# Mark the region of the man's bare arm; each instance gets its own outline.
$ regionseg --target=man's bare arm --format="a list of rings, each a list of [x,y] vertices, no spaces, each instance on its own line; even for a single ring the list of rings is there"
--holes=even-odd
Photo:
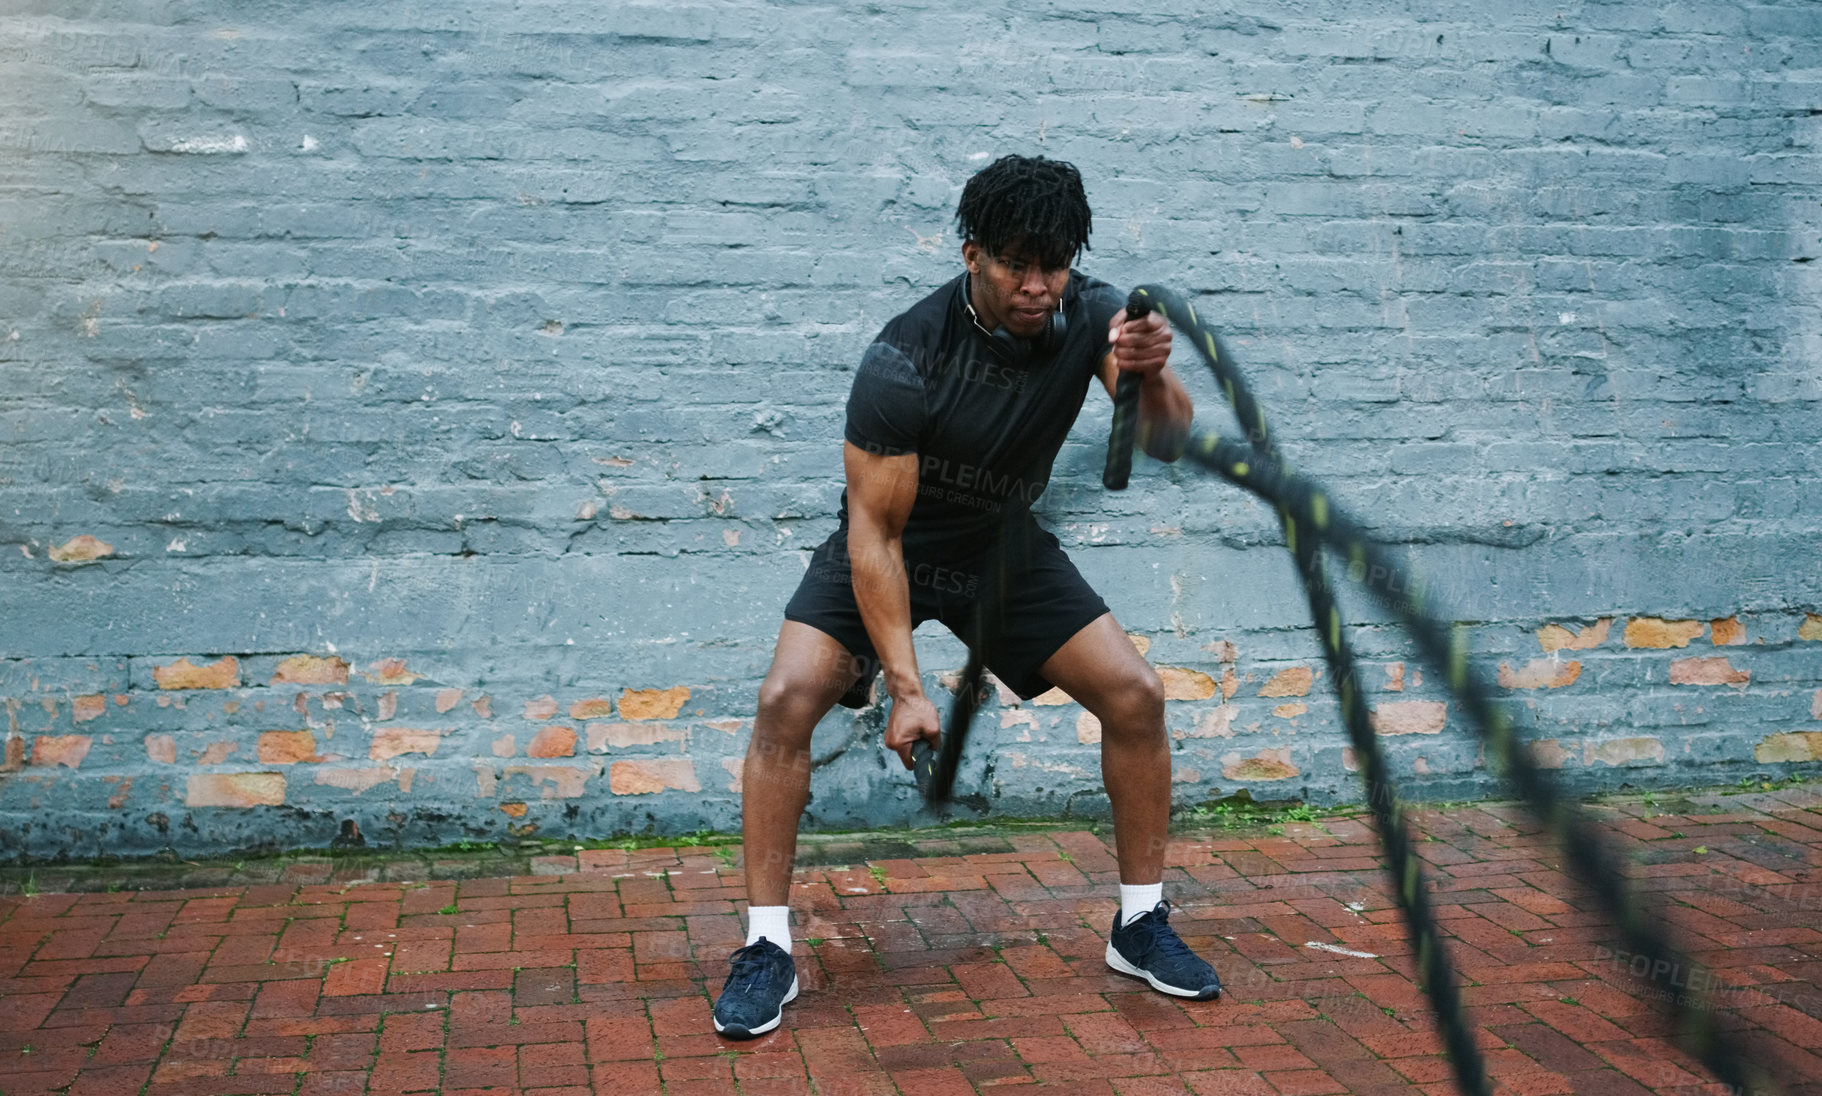
[[[1111,348],[1100,364],[1100,378],[1112,398],[1120,371],[1129,369],[1141,375],[1138,437],[1144,440],[1146,454],[1163,461],[1176,461],[1187,438],[1193,416],[1193,404],[1183,384],[1167,365],[1172,339],[1169,325],[1155,312],[1134,323],[1126,324],[1123,310],[1110,323]]]
[[[854,594],[866,629],[880,660],[893,705],[885,737],[886,745],[899,753],[907,768],[911,767],[909,747],[918,737],[936,739],[939,726],[934,706],[923,692],[913,643],[908,580],[903,557],[902,534],[917,496],[918,468],[917,455],[880,456],[845,442],[844,461],[848,493],[849,525],[848,539]]]

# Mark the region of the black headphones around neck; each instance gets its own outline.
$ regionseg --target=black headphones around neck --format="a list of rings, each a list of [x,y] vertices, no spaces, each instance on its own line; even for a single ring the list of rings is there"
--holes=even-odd
[[[1016,364],[1023,365],[1035,358],[1052,354],[1062,346],[1068,328],[1061,299],[1048,321],[1034,337],[1026,338],[1014,335],[1002,325],[989,332],[982,323],[972,304],[970,274],[964,274],[962,289],[964,305],[974,327],[989,339],[992,345]]]

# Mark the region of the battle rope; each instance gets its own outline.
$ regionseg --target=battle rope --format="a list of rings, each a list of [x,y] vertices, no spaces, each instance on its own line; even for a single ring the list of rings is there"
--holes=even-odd
[[[1417,946],[1418,978],[1429,995],[1460,1092],[1480,1096],[1489,1091],[1479,1051],[1465,1022],[1457,981],[1441,939],[1391,775],[1373,728],[1320,552],[1324,543],[1347,558],[1349,580],[1362,584],[1406,626],[1421,656],[1442,672],[1494,765],[1562,847],[1573,870],[1613,918],[1636,960],[1645,959],[1653,976],[1695,970],[1658,931],[1622,873],[1622,862],[1598,836],[1587,816],[1570,802],[1524,750],[1482,671],[1468,662],[1464,631],[1448,631],[1423,611],[1421,587],[1317,486],[1290,472],[1274,448],[1264,416],[1219,338],[1180,297],[1166,288],[1147,285],[1133,291],[1128,314],[1135,317],[1149,304],[1184,333],[1214,374],[1248,438],[1245,444],[1205,431],[1189,440],[1185,453],[1195,462],[1274,504],[1307,597],[1383,844],[1394,895]],[[1735,1093],[1775,1096],[1783,1090],[1718,1027],[1704,978],[1690,977],[1668,997],[1677,1041]],[[984,672],[974,642],[938,756],[914,746],[918,781],[931,805],[948,799],[967,729],[979,702]],[[1137,389],[1124,375],[1116,389],[1115,418],[1104,481],[1112,490],[1124,487],[1135,429]],[[1003,611],[1004,584],[991,575],[982,592],[996,603],[977,617],[977,639],[984,639]],[[1003,572],[1009,546],[1003,540],[992,571]]]
[[[1362,690],[1358,688],[1352,649],[1342,631],[1340,613],[1326,578],[1319,540],[1298,534],[1298,520],[1309,521],[1279,502],[1279,520],[1303,581],[1310,613],[1323,639],[1325,654],[1366,788],[1369,803],[1386,852],[1387,869],[1408,930],[1416,944],[1417,976],[1435,1007],[1445,1047],[1453,1067],[1458,1089],[1466,1096],[1488,1096],[1489,1090],[1480,1052],[1463,1018],[1457,977],[1439,934],[1423,872],[1401,813],[1391,773],[1370,722]],[[1188,335],[1215,371],[1240,422],[1248,424],[1252,443],[1248,451],[1253,460],[1279,461],[1262,412],[1225,353],[1220,353],[1212,333],[1202,330],[1191,307],[1157,287],[1145,286],[1133,291]]]
[[[1193,460],[1277,506],[1288,546],[1296,559],[1346,724],[1366,781],[1370,805],[1387,851],[1394,892],[1419,948],[1418,965],[1463,1094],[1487,1091],[1478,1053],[1467,1030],[1441,942],[1385,759],[1373,730],[1319,552],[1324,542],[1348,560],[1348,573],[1398,616],[1426,660],[1442,672],[1494,765],[1564,851],[1574,872],[1613,918],[1632,952],[1660,974],[1692,970],[1692,964],[1671,946],[1623,875],[1623,862],[1596,833],[1591,822],[1537,766],[1516,736],[1509,716],[1492,702],[1493,690],[1483,671],[1468,661],[1465,630],[1448,631],[1423,611],[1421,589],[1410,574],[1317,486],[1289,472],[1271,444],[1265,419],[1221,341],[1179,296],[1158,286],[1135,290],[1187,336],[1216,377],[1251,443],[1244,445],[1205,431],[1189,441],[1186,453]],[[1668,994],[1676,1040],[1734,1092],[1773,1095],[1783,1090],[1719,1027],[1702,978],[1689,978],[1690,990]]]

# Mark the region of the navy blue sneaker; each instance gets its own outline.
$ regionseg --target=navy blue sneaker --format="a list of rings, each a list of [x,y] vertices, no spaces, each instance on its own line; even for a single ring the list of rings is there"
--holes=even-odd
[[[753,1038],[777,1028],[782,1018],[782,1006],[795,998],[799,989],[793,962],[789,954],[763,936],[757,942],[734,951],[731,956],[732,968],[712,1012],[716,1032],[732,1039]]]
[[[1106,952],[1106,961],[1115,971],[1147,981],[1155,989],[1166,994],[1203,1000],[1216,998],[1221,990],[1220,979],[1210,964],[1193,953],[1168,924],[1169,901],[1160,901],[1153,909],[1122,926],[1117,912]]]

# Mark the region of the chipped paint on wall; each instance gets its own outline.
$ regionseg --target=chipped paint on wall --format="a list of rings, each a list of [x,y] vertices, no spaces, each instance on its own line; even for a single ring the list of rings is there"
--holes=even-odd
[[[1561,661],[1547,658],[1530,660],[1522,669],[1514,670],[1509,663],[1501,662],[1498,668],[1498,682],[1501,687],[1532,690],[1543,688],[1558,689],[1574,683],[1581,675],[1582,665],[1580,661]]]
[[[187,656],[168,665],[153,667],[154,678],[159,688],[167,690],[206,690],[234,688],[240,684],[238,660],[233,656],[226,656],[213,662],[200,666],[193,664]]]
[[[1544,625],[1536,634],[1540,646],[1545,653],[1552,653],[1559,650],[1590,650],[1596,648],[1608,638],[1614,618],[1601,618],[1592,624],[1574,630],[1554,623]]]
[[[616,761],[611,764],[609,772],[610,790],[617,795],[653,794],[669,789],[698,793],[702,789],[697,780],[693,763],[687,759]]]
[[[662,720],[676,718],[691,695],[691,690],[685,686],[677,686],[666,689],[624,689],[619,701],[619,708],[622,718],[629,721]]]
[[[1751,672],[1747,670],[1735,670],[1724,656],[1709,657],[1692,657],[1674,660],[1670,665],[1669,679],[1672,684],[1683,685],[1727,685],[1743,688],[1750,682]]]
[[[1276,672],[1260,689],[1258,695],[1265,698],[1278,698],[1309,695],[1313,685],[1314,671],[1310,666],[1293,666]]]
[[[1637,617],[1628,621],[1624,633],[1624,643],[1630,648],[1664,649],[1685,647],[1705,630],[1703,622],[1696,620],[1668,620],[1651,617]]]
[[[349,674],[349,662],[337,656],[322,657],[307,655],[298,655],[280,661],[271,678],[271,684],[322,685],[346,685]]]

